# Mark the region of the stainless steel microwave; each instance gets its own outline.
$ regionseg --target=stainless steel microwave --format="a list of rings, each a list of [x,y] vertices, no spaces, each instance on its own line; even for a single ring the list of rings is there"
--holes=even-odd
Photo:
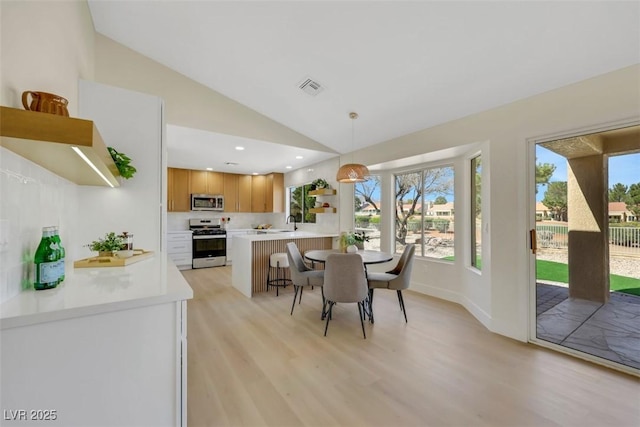
[[[224,211],[224,195],[194,194],[191,194],[191,211]]]

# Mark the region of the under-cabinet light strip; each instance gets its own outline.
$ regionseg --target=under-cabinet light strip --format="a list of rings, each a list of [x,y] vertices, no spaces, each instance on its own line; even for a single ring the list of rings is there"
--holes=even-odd
[[[77,146],[73,146],[71,148],[97,173],[109,186],[113,188],[115,187],[106,177],[91,161]]]

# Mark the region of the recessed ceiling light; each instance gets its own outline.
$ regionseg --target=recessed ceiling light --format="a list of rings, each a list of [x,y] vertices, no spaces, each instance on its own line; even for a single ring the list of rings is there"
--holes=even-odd
[[[298,159],[303,159],[303,156],[299,155],[294,158]]]
[[[212,171],[213,169],[214,168],[207,167],[206,170],[208,171]]]
[[[288,165],[284,168],[289,169],[293,168],[291,167],[293,166]]]
[[[253,172],[252,175],[258,175],[258,173],[257,172]]]
[[[244,147],[240,146],[236,146],[235,149],[239,151],[241,151],[245,149]]]
[[[314,172],[314,169],[313,168],[309,168],[308,170],[307,168],[307,172]]]

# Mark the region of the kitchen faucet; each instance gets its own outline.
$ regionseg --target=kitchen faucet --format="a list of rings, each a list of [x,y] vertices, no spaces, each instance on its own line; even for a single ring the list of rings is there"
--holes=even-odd
[[[288,224],[290,223],[290,219],[293,219],[294,227],[294,231],[298,230],[297,229],[296,223],[296,219],[295,216],[291,215],[289,215],[286,220],[287,225]]]

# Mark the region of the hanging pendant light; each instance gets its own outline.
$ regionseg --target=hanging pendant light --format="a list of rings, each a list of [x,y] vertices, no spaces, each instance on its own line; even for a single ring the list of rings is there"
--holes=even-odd
[[[336,176],[336,180],[341,183],[353,183],[366,181],[367,177],[370,173],[367,167],[363,164],[349,163],[341,166],[338,171]],[[348,115],[352,120],[352,154],[354,147],[354,143],[355,127],[354,122],[358,117],[358,113],[352,112]]]

